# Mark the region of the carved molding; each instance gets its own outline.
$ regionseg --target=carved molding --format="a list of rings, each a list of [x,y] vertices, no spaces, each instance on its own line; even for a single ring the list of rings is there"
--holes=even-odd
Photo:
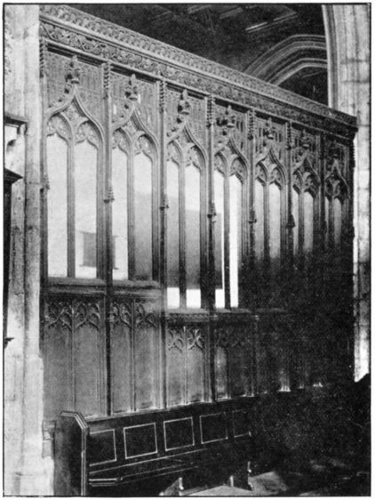
[[[329,128],[345,135],[352,135],[345,128],[346,126],[355,127],[357,122],[354,118],[249,76],[162,43],[77,10],[69,6],[46,4],[41,6],[41,31],[43,35],[54,41],[67,44],[72,48],[76,48],[97,56],[104,57],[155,76],[196,88],[204,92],[240,102],[248,106],[267,111],[294,121],[306,121],[309,112],[315,116],[309,116],[310,125],[322,129]]]
[[[48,75],[48,65],[47,60],[48,62],[47,53],[47,43],[45,39],[44,38],[40,38],[40,43],[39,47],[40,51],[39,53],[40,55],[40,59],[39,63],[40,67],[40,75],[43,79],[44,76]]]
[[[174,313],[170,311],[167,316],[168,318],[168,324],[185,324],[190,323],[188,324],[197,323],[208,323],[209,319],[209,314],[207,310],[207,312],[189,313]]]

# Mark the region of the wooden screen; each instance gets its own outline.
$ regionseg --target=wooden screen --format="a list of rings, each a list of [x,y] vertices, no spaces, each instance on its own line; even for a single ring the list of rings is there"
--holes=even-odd
[[[348,347],[350,342],[352,202],[352,142],[356,124],[352,118],[278,88],[67,7],[46,4],[41,7],[41,80],[44,130],[42,175],[49,189],[43,190],[43,323],[43,342],[45,361],[46,420],[53,421],[61,410],[77,409],[87,416],[113,414],[286,391],[324,384],[347,369],[351,362]]]

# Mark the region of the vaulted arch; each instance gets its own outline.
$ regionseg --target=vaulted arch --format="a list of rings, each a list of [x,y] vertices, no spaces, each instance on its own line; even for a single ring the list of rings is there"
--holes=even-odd
[[[260,56],[247,67],[245,72],[273,84],[279,85],[292,76],[306,68],[312,68],[327,69],[326,47],[325,38],[319,35],[294,35],[280,42]]]

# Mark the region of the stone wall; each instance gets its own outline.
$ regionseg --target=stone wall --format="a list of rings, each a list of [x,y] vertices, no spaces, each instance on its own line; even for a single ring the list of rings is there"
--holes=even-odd
[[[368,4],[329,5],[323,6],[326,27],[329,80],[329,105],[339,110],[357,117],[358,123],[358,131],[355,142],[356,157],[354,177],[354,223],[355,233],[354,244],[355,316],[354,371],[355,381],[360,379],[370,371],[370,13]]]
[[[35,5],[8,5],[4,7],[5,63],[5,122],[14,124],[6,126],[7,168],[23,177],[13,185],[10,254],[10,267],[7,336],[13,338],[6,348],[4,356],[4,424],[5,433],[4,446],[4,491],[6,495],[41,495],[52,494],[52,458],[42,459],[42,427],[43,409],[42,360],[39,341],[40,245],[40,130],[39,49],[39,7]],[[13,126],[24,121],[27,125]],[[13,141],[12,146],[7,148],[9,141]]]

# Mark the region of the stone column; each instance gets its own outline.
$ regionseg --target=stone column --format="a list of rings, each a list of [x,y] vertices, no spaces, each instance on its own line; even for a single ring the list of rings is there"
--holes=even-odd
[[[354,225],[355,229],[354,248],[355,337],[354,356],[354,380],[360,380],[370,369],[370,227],[370,13],[368,4],[331,4],[323,6],[323,12],[326,30],[329,85],[329,105],[339,110],[357,117],[358,123],[358,131],[355,141],[356,156],[355,161],[354,184]]]
[[[8,336],[13,338],[5,351],[4,360],[4,413],[5,433],[4,454],[5,482],[4,487],[6,495],[52,495],[52,460],[42,458],[43,382],[43,366],[40,345],[39,301],[40,295],[40,183],[41,107],[39,77],[39,7],[35,5],[10,5],[5,6],[5,112],[21,117],[27,121],[26,133],[20,136],[13,163],[15,171],[24,177],[14,188],[12,210],[11,262],[9,286]]]

